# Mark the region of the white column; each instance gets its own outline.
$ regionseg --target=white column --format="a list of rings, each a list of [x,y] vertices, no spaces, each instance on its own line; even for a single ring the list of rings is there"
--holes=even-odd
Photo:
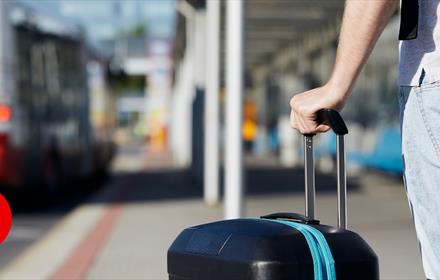
[[[243,216],[243,164],[242,141],[241,131],[242,119],[242,107],[244,84],[244,0],[230,0],[226,2],[226,39],[227,43],[226,50],[226,129],[225,148],[226,152],[225,157],[225,219],[231,219]]]
[[[206,10],[196,10],[194,14],[194,47],[194,52],[195,50],[194,56],[195,62],[194,60],[195,65],[194,72],[194,81],[196,88],[203,89],[206,83],[206,70],[205,66],[206,50]]]
[[[177,68],[175,80],[172,104],[170,128],[170,140],[172,147],[173,158],[180,167],[187,167],[191,164],[192,146],[192,104],[195,93],[194,75],[195,76],[195,58],[196,49],[195,44],[196,38],[195,25],[196,11],[185,1],[176,1],[177,9],[185,16],[186,34],[186,46],[183,57]]]
[[[205,129],[204,150],[204,201],[209,205],[216,205],[219,201],[219,112],[219,91],[220,49],[220,7],[221,1],[214,0],[212,1],[207,1],[206,34],[206,83],[205,106],[205,121],[204,125]]]

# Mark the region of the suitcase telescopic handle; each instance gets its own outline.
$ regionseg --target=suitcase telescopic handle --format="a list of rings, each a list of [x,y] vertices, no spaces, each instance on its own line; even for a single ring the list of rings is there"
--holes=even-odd
[[[336,110],[330,109],[321,109],[317,114],[317,122],[320,124],[325,124],[330,126],[337,136],[336,150],[337,162],[337,184],[338,206],[338,218],[337,223],[339,228],[347,229],[347,197],[346,174],[346,159],[344,139],[344,135],[348,133],[348,130],[340,114]],[[305,186],[305,215],[314,221],[315,218],[315,172],[313,146],[313,138],[314,134],[304,134],[304,152]]]

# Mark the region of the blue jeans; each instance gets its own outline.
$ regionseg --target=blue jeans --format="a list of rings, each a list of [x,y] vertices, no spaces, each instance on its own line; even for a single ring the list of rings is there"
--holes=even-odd
[[[420,245],[424,270],[427,278],[434,279],[440,279],[440,82],[429,83],[421,78],[421,85],[416,87],[404,86],[400,87],[400,113],[402,140],[402,155],[404,163],[404,181],[410,206],[413,216],[416,230]]]

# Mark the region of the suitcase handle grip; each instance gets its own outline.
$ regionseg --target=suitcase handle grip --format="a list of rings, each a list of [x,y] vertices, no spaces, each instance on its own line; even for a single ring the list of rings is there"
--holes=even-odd
[[[289,213],[282,212],[278,213],[275,213],[263,216],[262,216],[259,218],[266,219],[280,219],[293,220],[300,221],[306,224],[312,224],[317,225],[321,222],[319,220],[313,219],[301,214],[295,213]]]
[[[349,132],[342,118],[338,112],[332,109],[320,109],[317,114],[317,122],[320,124],[326,124],[330,126],[337,136],[336,146],[337,168],[337,177],[338,209],[338,227],[345,229],[347,228],[347,203],[346,170],[346,161],[344,136]],[[304,153],[305,175],[305,215],[311,219],[315,219],[315,168],[314,163],[313,140],[314,134],[304,134]]]
[[[329,125],[331,127],[335,134],[340,135],[344,135],[348,134],[348,130],[346,125],[343,119],[340,114],[336,110],[332,109],[322,109],[317,112],[317,123]]]

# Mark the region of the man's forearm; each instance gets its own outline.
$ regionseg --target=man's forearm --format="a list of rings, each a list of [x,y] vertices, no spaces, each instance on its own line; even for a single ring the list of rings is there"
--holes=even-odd
[[[329,86],[337,92],[338,97],[345,101],[349,94],[356,80],[358,75],[370,54],[376,42],[388,21],[396,10],[399,4],[399,0],[347,0],[345,6],[334,70],[329,81]]]

